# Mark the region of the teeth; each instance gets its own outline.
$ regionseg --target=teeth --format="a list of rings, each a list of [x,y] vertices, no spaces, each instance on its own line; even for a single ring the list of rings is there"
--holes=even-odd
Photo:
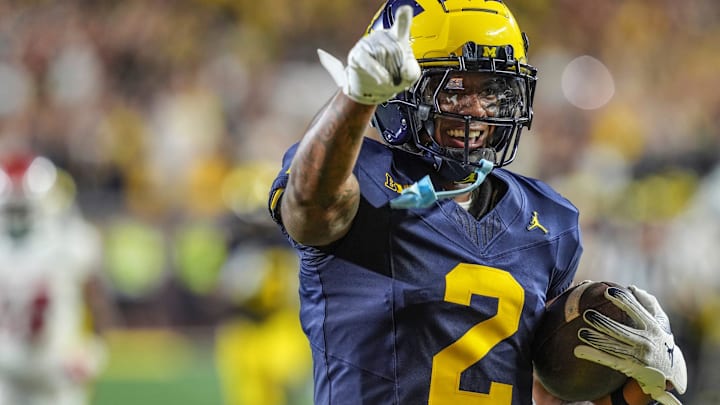
[[[447,132],[451,137],[460,138],[464,138],[465,134],[465,130],[456,129],[454,130],[448,130]],[[473,139],[474,138],[478,138],[480,135],[480,131],[478,130],[470,130],[469,133],[469,138]]]

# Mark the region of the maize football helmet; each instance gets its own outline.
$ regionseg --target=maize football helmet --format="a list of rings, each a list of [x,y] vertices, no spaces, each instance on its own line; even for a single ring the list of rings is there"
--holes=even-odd
[[[458,181],[469,175],[485,159],[500,167],[511,163],[515,157],[522,128],[530,128],[533,115],[532,108],[537,70],[527,62],[528,39],[518,26],[512,14],[501,0],[389,0],[378,11],[366,32],[392,27],[396,10],[403,5],[411,5],[414,11],[410,35],[411,46],[422,70],[422,76],[413,86],[377,108],[372,122],[387,144],[426,157],[445,178]]]

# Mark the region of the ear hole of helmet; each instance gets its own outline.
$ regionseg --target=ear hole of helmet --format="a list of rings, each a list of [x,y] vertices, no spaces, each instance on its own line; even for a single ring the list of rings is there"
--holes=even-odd
[[[396,146],[405,144],[411,140],[412,136],[408,127],[408,115],[403,105],[398,103],[387,103],[382,105],[378,106],[372,120],[373,126],[377,128],[385,142],[391,145]]]

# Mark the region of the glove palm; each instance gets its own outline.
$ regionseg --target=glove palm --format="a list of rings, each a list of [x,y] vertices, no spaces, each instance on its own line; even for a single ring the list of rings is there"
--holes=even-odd
[[[587,310],[583,315],[585,322],[593,328],[581,328],[577,337],[587,345],[579,345],[573,350],[576,356],[614,369],[636,380],[644,392],[660,403],[666,405],[680,405],[680,401],[666,390],[668,381],[680,394],[685,392],[687,384],[686,365],[682,351],[675,345],[668,318],[655,297],[640,288],[630,286],[630,293],[618,288],[611,287],[606,290],[605,296],[634,320],[639,328],[633,328],[613,320],[595,310]]]

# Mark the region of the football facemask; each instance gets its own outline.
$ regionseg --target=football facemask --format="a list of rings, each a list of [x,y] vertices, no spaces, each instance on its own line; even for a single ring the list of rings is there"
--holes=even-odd
[[[496,167],[505,166],[515,159],[520,134],[523,127],[530,127],[532,120],[532,108],[537,70],[526,63],[527,38],[520,30],[511,13],[502,2],[478,2],[478,8],[470,4],[455,8],[452,2],[425,1],[414,1],[414,17],[411,32],[411,45],[422,70],[422,76],[414,86],[377,108],[373,123],[388,144],[425,157],[439,169],[444,165],[455,169],[452,176],[461,178],[481,166],[482,158],[491,161]],[[368,32],[392,23],[391,10],[406,2],[402,0],[390,0],[379,11]],[[469,113],[461,108],[450,108],[451,103],[458,107],[462,102],[484,104],[484,112]]]

